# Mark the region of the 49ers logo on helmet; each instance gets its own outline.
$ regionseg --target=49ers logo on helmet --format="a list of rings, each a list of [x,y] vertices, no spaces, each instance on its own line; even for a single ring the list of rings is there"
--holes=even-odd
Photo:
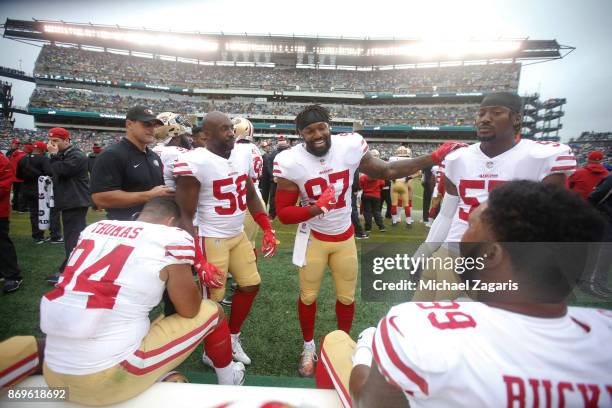
[[[250,141],[248,142],[253,142],[253,138],[254,130],[253,124],[246,118],[237,117],[233,119],[232,118],[233,130],[237,141],[244,139]]]

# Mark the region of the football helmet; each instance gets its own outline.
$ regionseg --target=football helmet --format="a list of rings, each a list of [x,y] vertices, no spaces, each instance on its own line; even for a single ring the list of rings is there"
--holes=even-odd
[[[233,129],[235,136],[237,142],[241,140],[246,140],[252,143],[254,140],[253,136],[254,132],[254,128],[252,123],[248,119],[240,117],[232,118]]]
[[[404,146],[400,146],[396,149],[395,154],[396,156],[401,157],[412,157],[412,153],[410,149]]]
[[[186,129],[182,126],[178,124],[173,124],[171,125],[165,125],[155,128],[154,135],[157,141],[161,143],[166,144],[174,137],[182,135],[186,133]]]

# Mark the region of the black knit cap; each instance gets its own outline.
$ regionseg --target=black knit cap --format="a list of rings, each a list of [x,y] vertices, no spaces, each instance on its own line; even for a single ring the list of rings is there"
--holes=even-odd
[[[485,97],[481,102],[480,107],[487,107],[500,106],[505,107],[517,113],[521,113],[523,105],[521,97],[518,94],[509,92],[495,92],[487,95]]]

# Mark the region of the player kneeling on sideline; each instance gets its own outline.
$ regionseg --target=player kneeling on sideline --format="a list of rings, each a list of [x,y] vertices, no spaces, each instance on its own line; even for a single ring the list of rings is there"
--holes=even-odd
[[[4,388],[15,384],[29,374],[41,371],[49,387],[68,387],[68,400],[88,405],[107,405],[127,400],[141,393],[184,361],[206,337],[205,352],[214,363],[220,384],[239,385],[244,382],[244,364],[232,362],[230,334],[221,308],[212,301],[202,300],[191,271],[195,255],[194,240],[187,232],[176,227],[180,214],[178,205],[170,198],[154,198],[146,204],[137,221],[101,221],[88,226],[82,233],[56,288],[42,298],[40,307],[41,327],[47,339],[37,341],[33,336],[13,337],[0,344],[0,386]],[[165,287],[176,310],[176,314],[149,321],[149,312],[160,303]],[[44,362],[40,353],[44,347]]]
[[[206,148],[197,148],[182,155],[174,167],[174,175],[177,179],[176,201],[181,208],[182,226],[192,232],[193,217],[197,208],[198,240],[196,257],[202,260],[195,263],[201,282],[205,284],[204,295],[219,303],[224,298],[227,273],[231,272],[239,287],[233,297],[229,322],[234,359],[248,365],[252,362],[242,347],[240,336],[241,327],[248,315],[258,291],[261,280],[257,268],[255,254],[245,234],[243,225],[247,208],[263,232],[261,252],[268,258],[276,253],[276,239],[267,215],[250,176],[252,150],[248,145],[236,144],[232,124],[229,118],[221,112],[210,112],[205,116],[202,128],[205,135]],[[210,365],[210,360],[204,355],[203,362]]]
[[[458,406],[501,407],[562,406],[571,407],[610,406],[612,386],[612,354],[606,351],[612,343],[612,311],[567,306],[566,300],[582,274],[589,256],[589,248],[583,243],[599,241],[605,224],[599,214],[579,197],[565,190],[562,186],[528,181],[511,181],[491,191],[488,202],[481,205],[470,215],[468,228],[462,238],[461,254],[469,258],[485,257],[484,268],[472,270],[461,275],[464,282],[478,280],[493,283],[513,281],[517,283],[517,291],[479,292],[478,302],[409,302],[393,307],[376,328],[371,327],[362,332],[356,344],[346,333],[336,330],[323,339],[321,355],[325,368],[316,371],[319,386],[330,386],[330,377],[345,406],[366,407],[410,406],[453,407]],[[546,251],[515,250],[520,242],[545,246]]]
[[[414,174],[420,169],[441,162],[450,151],[466,145],[455,142],[446,142],[430,155],[388,163],[374,157],[369,151],[365,139],[357,133],[330,134],[330,112],[320,105],[310,105],[303,109],[295,118],[296,128],[303,140],[302,144],[286,150],[276,156],[273,173],[277,181],[276,208],[279,219],[283,224],[300,224],[296,235],[292,262],[299,267],[300,291],[297,307],[304,343],[303,351],[299,359],[298,371],[301,376],[312,376],[315,370],[316,354],[314,339],[314,331],[317,306],[316,302],[326,267],[330,267],[336,294],[336,313],[338,328],[349,334],[351,328],[355,309],[354,299],[358,266],[356,248],[351,220],[351,187],[357,170],[373,178],[384,179],[394,179]],[[295,205],[299,198],[301,206]]]

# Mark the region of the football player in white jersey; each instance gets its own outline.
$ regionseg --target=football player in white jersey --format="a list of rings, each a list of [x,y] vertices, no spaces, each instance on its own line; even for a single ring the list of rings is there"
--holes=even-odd
[[[332,332],[323,339],[321,356],[326,370],[316,370],[319,386],[336,388],[345,406],[366,407],[406,406],[417,407],[612,407],[612,353],[606,352],[612,342],[612,311],[579,307],[568,307],[566,301],[593,256],[586,242],[599,242],[604,226],[601,216],[578,196],[557,185],[524,180],[510,182],[493,190],[488,201],[472,212],[461,246],[462,256],[485,259],[482,269],[475,268],[462,276],[463,282],[495,284],[514,282],[516,288],[493,292],[479,291],[479,302],[409,302],[393,307],[375,328],[366,329],[355,344],[344,331]]]
[[[398,210],[398,206],[400,202],[405,214],[405,221],[408,226],[412,225],[413,221],[411,214],[413,194],[413,179],[422,175],[420,170],[414,174],[407,177],[395,179],[392,181],[391,188],[391,203],[392,225],[395,226],[401,221],[401,214]],[[404,160],[412,157],[412,153],[410,149],[404,146],[400,146],[396,149],[395,156],[389,157],[389,162]]]
[[[162,163],[163,171],[164,184],[174,190],[176,188],[174,178],[172,174],[175,162],[180,155],[192,149],[189,141],[187,128],[177,123],[173,124],[164,122],[164,125],[156,128],[154,133],[155,137],[158,142],[152,149],[160,158]],[[167,112],[158,115],[157,118],[163,121],[167,118]]]
[[[521,127],[522,100],[518,95],[506,92],[488,94],[482,102],[476,118],[477,135],[479,142],[448,155],[443,163],[444,179],[446,193],[438,215],[433,223],[425,242],[418,251],[428,257],[436,250],[436,257],[458,256],[457,245],[466,229],[469,214],[488,199],[489,192],[495,187],[512,180],[522,179],[565,184],[566,176],[575,170],[576,160],[569,146],[559,143],[528,140],[517,137]],[[428,269],[423,272],[422,279],[427,280],[436,280],[457,281],[458,277],[452,270],[438,269]],[[444,291],[417,291],[414,300],[444,300],[456,298],[458,294]]]
[[[253,124],[247,119],[235,116],[232,120],[234,134],[236,143],[248,146],[251,150],[251,162],[249,174],[255,187],[257,193],[265,208],[259,187],[259,182],[261,178],[263,170],[263,161],[261,152],[258,147],[254,144],[254,137],[253,139],[254,129]],[[257,233],[257,225],[250,213],[248,210],[245,217],[244,228],[245,232],[254,249],[255,249],[255,241]]]
[[[351,185],[357,170],[373,178],[392,179],[408,176],[423,168],[440,162],[448,152],[463,145],[453,142],[446,143],[430,155],[388,163],[374,157],[368,151],[368,145],[361,135],[354,133],[331,135],[329,124],[330,116],[327,109],[319,105],[309,105],[296,116],[296,127],[304,142],[278,154],[275,160],[273,172],[278,184],[276,195],[276,204],[278,219],[285,224],[299,224],[294,246],[293,261],[299,268],[300,282],[300,293],[298,301],[298,313],[305,346],[300,359],[298,371],[301,376],[313,376],[316,358],[316,347],[313,339],[316,313],[316,301],[325,269],[329,266],[335,283],[336,299],[336,312],[338,327],[348,333],[352,324],[354,312],[354,299],[357,271],[357,255],[351,220]],[[299,198],[301,206],[295,205]]]
[[[233,362],[229,330],[221,308],[214,302],[202,299],[191,272],[195,254],[193,237],[185,231],[176,227],[181,211],[171,198],[154,198],[146,204],[137,221],[104,220],[90,225],[82,233],[56,288],[43,297],[40,304],[40,326],[46,337],[44,347],[44,363],[42,369],[46,383],[52,387],[68,387],[68,400],[88,405],[108,405],[129,399],[141,393],[184,361],[206,337],[205,351],[215,363],[219,383],[238,385],[244,381],[244,364]],[[43,363],[37,352],[37,341],[31,336],[10,338],[0,344],[0,387],[6,387],[19,381]],[[150,321],[148,313],[160,303],[165,287],[177,313]]]
[[[235,144],[233,125],[228,117],[220,112],[210,112],[205,116],[202,128],[205,135],[206,148],[197,148],[182,155],[174,168],[174,175],[177,179],[176,201],[181,208],[182,226],[193,233],[192,220],[197,208],[198,240],[203,260],[198,268],[201,279],[206,286],[206,294],[219,303],[224,297],[227,272],[231,273],[238,287],[233,297],[229,322],[234,358],[248,365],[251,361],[241,346],[240,331],[243,323],[247,317],[258,291],[261,280],[257,268],[255,255],[244,231],[244,220],[247,209],[253,214],[253,218],[263,231],[263,237],[261,251],[265,257],[273,256],[276,250],[276,238],[267,215],[250,176],[252,151],[247,145]]]

